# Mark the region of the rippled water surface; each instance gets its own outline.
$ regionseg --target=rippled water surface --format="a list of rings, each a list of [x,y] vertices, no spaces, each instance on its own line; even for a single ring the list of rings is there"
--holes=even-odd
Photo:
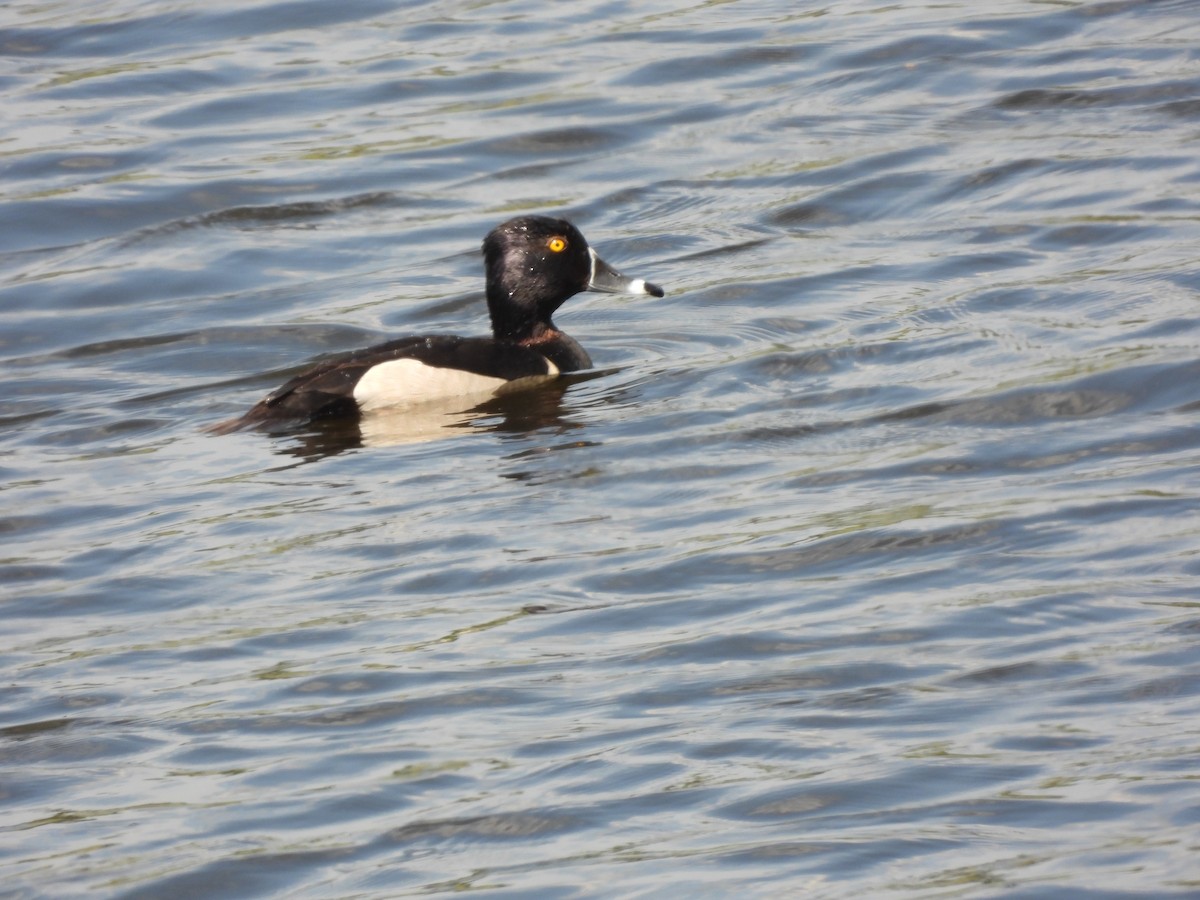
[[[965,3],[649,2],[51,1],[0,7],[0,577],[3,696],[0,723],[0,871],[6,897],[387,897],[472,891],[491,896],[1184,897],[1200,893],[1200,24],[1195,1]],[[599,367],[552,387],[422,421],[396,415],[276,434],[208,434],[313,358],[412,331],[486,333],[478,242],[490,227],[520,211],[568,215],[618,269],[665,285],[664,300],[581,294],[557,316]]]

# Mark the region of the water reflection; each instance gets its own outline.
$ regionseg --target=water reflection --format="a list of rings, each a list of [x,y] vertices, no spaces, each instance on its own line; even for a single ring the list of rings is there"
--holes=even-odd
[[[498,396],[463,410],[461,399],[444,403],[432,403],[373,411],[355,418],[342,418],[314,422],[276,434],[292,435],[295,440],[279,442],[277,452],[298,457],[310,462],[360,448],[378,448],[445,440],[480,432],[521,434],[550,429],[560,432],[583,427],[570,418],[564,405],[564,397],[572,385],[606,373],[592,372],[562,378],[534,389]]]

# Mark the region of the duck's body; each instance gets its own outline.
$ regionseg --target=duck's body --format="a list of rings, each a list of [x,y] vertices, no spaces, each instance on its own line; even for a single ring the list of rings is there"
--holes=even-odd
[[[566,299],[584,290],[663,296],[661,288],[640,279],[628,279],[603,262],[588,245],[582,234],[567,221],[532,215],[513,219],[492,230],[484,241],[488,306],[494,334],[490,337],[435,335],[402,338],[330,359],[293,378],[259,402],[242,417],[217,428],[226,432],[247,426],[354,414],[390,407],[489,395],[534,385],[540,381],[592,366],[590,357],[575,340],[554,327],[551,316]]]

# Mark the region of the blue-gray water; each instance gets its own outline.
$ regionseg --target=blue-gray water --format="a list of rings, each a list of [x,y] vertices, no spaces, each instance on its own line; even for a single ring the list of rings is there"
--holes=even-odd
[[[486,896],[1195,897],[1200,886],[1200,23],[1195,2],[546,2],[51,0],[0,7],[0,676],[0,892],[13,897],[387,897],[472,891]],[[590,351],[599,372],[490,406],[419,436],[397,420],[281,435],[205,433],[320,355],[415,331],[485,333],[479,239],[518,211],[568,214],[613,265],[666,287],[664,300],[580,295],[556,319]]]

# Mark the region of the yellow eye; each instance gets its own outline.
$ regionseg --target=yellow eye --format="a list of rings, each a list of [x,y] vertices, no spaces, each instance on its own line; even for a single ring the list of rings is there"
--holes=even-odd
[[[567,244],[565,240],[561,237],[555,236],[550,239],[547,244],[548,249],[555,253],[560,253],[566,248]]]

